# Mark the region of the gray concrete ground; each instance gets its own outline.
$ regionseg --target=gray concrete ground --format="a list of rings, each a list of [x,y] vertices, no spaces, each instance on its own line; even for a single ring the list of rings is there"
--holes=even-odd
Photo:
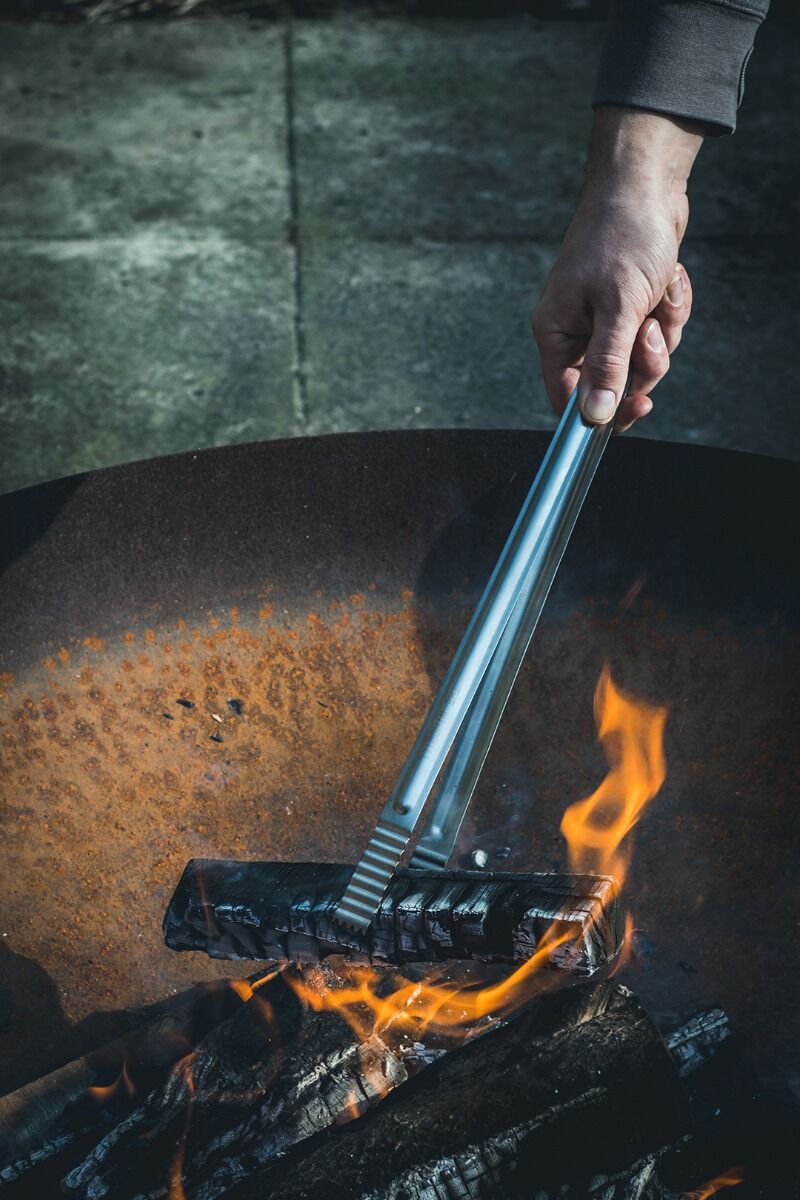
[[[207,445],[334,430],[446,425],[542,427],[551,423],[527,322],[577,195],[591,115],[589,97],[603,26],[585,21],[342,18],[288,25],[229,19],[99,25],[9,24],[0,27],[0,427],[0,486],[3,490],[95,466]],[[693,216],[683,256],[695,283],[695,316],[642,435],[708,443],[800,458],[797,219],[800,83],[795,66],[800,35],[769,22],[758,36],[739,133],[706,145],[692,185]]]

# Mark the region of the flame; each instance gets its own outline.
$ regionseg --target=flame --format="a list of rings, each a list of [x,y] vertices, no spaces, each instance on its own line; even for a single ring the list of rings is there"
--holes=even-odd
[[[177,1063],[173,1069],[173,1073],[178,1072],[183,1074],[187,1091],[187,1099],[186,1108],[182,1130],[178,1140],[176,1151],[169,1168],[167,1200],[186,1200],[186,1194],[183,1185],[183,1176],[186,1144],[190,1127],[195,1096],[194,1077],[192,1068],[195,1052],[191,1052]]]
[[[609,764],[608,774],[594,793],[567,808],[561,823],[561,831],[567,841],[570,865],[574,869],[614,875],[620,884],[624,881],[631,850],[621,851],[620,844],[639,818],[644,807],[660,790],[666,775],[663,739],[667,710],[644,703],[619,690],[611,679],[609,668],[604,666],[595,691],[595,716],[599,737]]]
[[[286,980],[304,1004],[316,1011],[336,1011],[346,1020],[362,1044],[375,1035],[384,1036],[390,1031],[402,1034],[410,1032],[418,1039],[427,1032],[438,1034],[473,1032],[476,1023],[510,1015],[532,999],[537,990],[536,976],[555,951],[575,936],[573,928],[549,929],[533,955],[500,982],[483,987],[448,981],[446,967],[424,980],[401,983],[386,995],[380,994],[388,976],[377,968],[345,963],[337,969],[342,986],[329,987],[318,972],[287,973]]]
[[[633,914],[628,909],[625,916],[624,930],[621,948],[612,968],[609,974],[609,978],[615,976],[626,968],[630,962],[633,956],[633,945],[632,936],[634,929]]]
[[[262,976],[252,982],[245,979],[235,979],[230,981],[230,987],[243,1002],[249,1002],[255,995],[258,989],[277,976],[284,969],[284,964],[280,964],[269,970]],[[268,1003],[259,997],[262,1003]]]
[[[735,1186],[744,1181],[744,1168],[740,1166],[729,1169],[695,1190],[686,1194],[685,1200],[707,1200],[725,1188]]]
[[[88,1087],[89,1092],[99,1103],[106,1104],[119,1097],[124,1093],[129,1099],[133,1098],[136,1090],[127,1070],[127,1064],[124,1059],[122,1068],[116,1079],[109,1085],[97,1085]]]
[[[349,1120],[357,1120],[361,1115],[360,1095],[354,1090],[349,1096],[347,1101],[345,1107]]]
[[[330,987],[319,972],[288,971],[285,978],[304,1004],[317,1011],[336,1011],[347,1021],[362,1044],[375,1035],[412,1032],[418,1040],[423,1034],[471,1036],[481,1030],[480,1022],[508,1018],[554,981],[541,971],[558,949],[578,936],[577,927],[555,923],[545,934],[533,955],[500,982],[482,987],[448,979],[446,966],[421,981],[401,981],[386,993],[387,974],[372,967],[344,963],[338,970],[341,986]],[[595,690],[595,715],[599,737],[609,763],[609,772],[594,794],[566,809],[560,828],[567,841],[571,866],[599,874],[613,874],[621,882],[630,855],[618,849],[647,802],[658,793],[666,774],[663,744],[666,709],[651,706],[619,691],[605,665]],[[627,914],[623,960],[631,951],[632,916]]]

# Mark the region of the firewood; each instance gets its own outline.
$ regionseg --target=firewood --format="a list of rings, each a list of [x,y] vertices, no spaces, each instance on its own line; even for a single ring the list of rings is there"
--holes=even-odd
[[[450,1054],[406,1038],[372,1037],[362,1046],[353,1030],[336,1013],[303,1011],[281,977],[207,1038],[187,1065],[103,1141],[65,1181],[66,1194],[95,1199],[148,1200],[165,1195],[177,1176],[190,1200],[210,1200],[223,1195],[344,1200],[374,1193],[417,1168],[424,1170],[480,1147],[509,1195],[523,1178],[529,1191],[603,1172],[610,1176],[680,1137],[686,1128],[685,1102],[677,1071],[660,1036],[631,992],[609,982],[548,993],[512,1021],[485,1024],[483,1033]],[[328,967],[314,968],[339,987]]]
[[[118,1119],[125,1108],[133,1109],[137,1092],[140,1098],[162,1082],[175,1062],[186,1055],[213,1027],[230,1017],[243,1003],[227,981],[218,981],[195,988],[176,1005],[149,1021],[37,1080],[0,1098],[0,1185],[8,1184],[39,1168],[46,1160],[58,1156],[62,1163],[70,1146],[93,1135],[96,1141]]]
[[[336,923],[333,915],[354,868],[337,864],[251,862],[191,860],[186,867],[168,907],[163,923],[166,944],[174,950],[201,950],[213,957],[264,960],[316,961],[329,954],[345,954],[353,960],[399,963],[453,959],[512,962],[525,960],[535,952],[545,931],[552,927],[573,934],[551,955],[549,966],[586,978],[615,958],[623,938],[618,886],[611,877],[549,873],[514,874],[467,871],[399,871],[366,935]]]
[[[396,1196],[394,1181],[415,1171],[420,1185],[410,1197],[437,1196],[424,1176],[448,1157],[458,1164],[461,1153],[481,1146],[490,1196],[507,1198],[554,1194],[591,1195],[592,1180],[628,1173],[632,1165],[675,1144],[689,1129],[688,1107],[676,1067],[660,1035],[636,997],[628,989],[609,982],[544,996],[534,1007],[495,1032],[448,1054],[361,1119],[337,1131],[327,1130],[231,1192],[237,1200],[318,1200],[359,1200],[366,1197]]]

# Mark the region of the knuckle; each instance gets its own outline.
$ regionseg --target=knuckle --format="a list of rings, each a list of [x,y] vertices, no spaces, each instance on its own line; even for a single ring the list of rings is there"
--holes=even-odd
[[[621,371],[626,369],[630,356],[621,350],[607,348],[589,349],[586,356],[586,364],[595,374],[617,375]]]

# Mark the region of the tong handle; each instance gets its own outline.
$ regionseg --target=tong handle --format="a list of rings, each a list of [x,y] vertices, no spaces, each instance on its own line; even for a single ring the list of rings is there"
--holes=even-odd
[[[589,428],[576,416],[577,402],[574,394],[569,404],[576,409],[566,418],[564,452],[573,457],[577,467],[560,493],[515,606],[458,734],[437,795],[430,811],[425,828],[414,849],[409,866],[423,869],[444,869],[456,842],[459,831],[496,732],[578,516],[611,433],[611,425]],[[577,440],[576,447],[565,444]]]
[[[533,571],[542,572],[557,515],[570,506],[576,495],[585,496],[584,477],[590,460],[596,465],[610,435],[611,426],[588,426],[582,419],[574,391],[518,517],[397,780],[379,818],[373,834],[337,909],[337,919],[360,929],[368,928],[399,862],[414,833],[428,797],[493,658],[508,623],[525,589],[534,586]],[[562,547],[553,567],[553,575],[572,526],[564,526]]]

